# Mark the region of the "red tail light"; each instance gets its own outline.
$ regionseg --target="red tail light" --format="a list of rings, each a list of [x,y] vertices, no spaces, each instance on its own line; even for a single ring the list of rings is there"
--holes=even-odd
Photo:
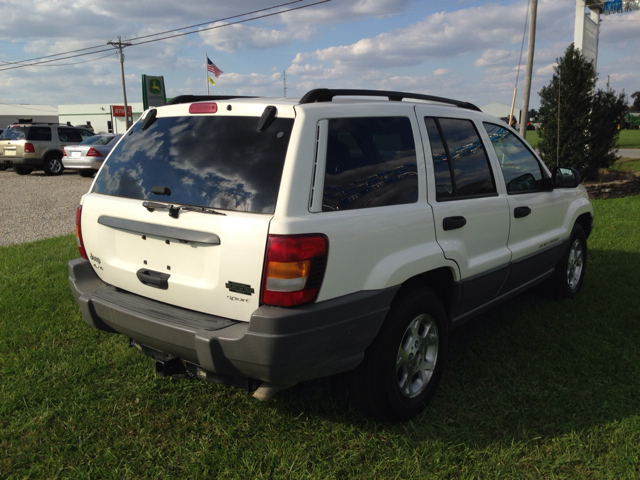
[[[81,225],[81,221],[82,205],[78,205],[76,212],[76,239],[79,253],[83,259],[89,260],[83,243]]]
[[[63,148],[63,157],[67,157],[67,154],[65,148]]]
[[[29,143],[25,143],[24,146],[24,153],[35,153],[35,150],[33,144]]]
[[[328,248],[328,238],[322,234],[292,236],[269,235],[265,267],[263,275],[261,298],[263,304],[274,306],[291,306],[304,304],[314,301],[321,286],[325,271]]]
[[[86,156],[89,157],[102,157],[103,155],[99,152],[93,148],[90,148],[87,153]]]

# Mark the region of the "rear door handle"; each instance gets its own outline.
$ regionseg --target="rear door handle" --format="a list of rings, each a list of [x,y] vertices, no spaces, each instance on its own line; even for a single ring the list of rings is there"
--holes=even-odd
[[[462,228],[466,223],[466,218],[462,216],[453,216],[451,217],[447,217],[443,219],[443,230],[447,231]]]
[[[520,218],[528,216],[531,212],[531,208],[525,206],[523,207],[516,207],[514,210],[514,217],[516,218]]]
[[[155,288],[164,289],[168,289],[168,280],[171,275],[164,273],[142,268],[136,272],[137,277],[141,283]]]

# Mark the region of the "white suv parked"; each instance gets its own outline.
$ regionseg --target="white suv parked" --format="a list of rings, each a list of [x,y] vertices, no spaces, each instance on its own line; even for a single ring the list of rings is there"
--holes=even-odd
[[[587,240],[593,224],[593,209],[574,169],[558,168],[551,173],[514,130],[470,104],[437,97],[397,92],[317,89],[298,100],[257,98],[185,97],[186,102],[148,110],[109,155],[77,210],[77,235],[81,258],[69,263],[71,287],[86,322],[97,329],[124,334],[141,353],[155,359],[158,374],[189,375],[254,389],[258,398],[267,399],[279,390],[305,380],[352,370],[353,395],[365,411],[382,420],[405,420],[420,411],[433,395],[445,364],[449,332],[466,320],[546,279],[559,297],[573,297],[581,287],[586,267]]]

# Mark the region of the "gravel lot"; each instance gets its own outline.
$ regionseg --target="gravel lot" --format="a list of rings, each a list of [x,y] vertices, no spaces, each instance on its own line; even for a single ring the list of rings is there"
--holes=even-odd
[[[84,178],[71,171],[64,172],[61,176],[53,177],[45,176],[43,172],[37,171],[25,176],[20,176],[10,170],[0,171],[0,245],[8,245],[33,241],[75,232],[75,211],[81,197],[90,188],[93,178]]]

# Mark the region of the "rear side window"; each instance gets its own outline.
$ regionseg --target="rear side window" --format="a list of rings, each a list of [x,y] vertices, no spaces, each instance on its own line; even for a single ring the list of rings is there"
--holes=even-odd
[[[52,139],[51,127],[46,126],[33,126],[28,128],[27,133],[27,140],[34,141],[51,141]]]
[[[485,148],[472,121],[466,119],[436,118],[424,117],[430,141],[436,178],[436,199],[439,201],[459,198],[492,195],[496,195],[496,188],[495,183]]]
[[[75,142],[80,143],[83,139],[83,138],[79,130],[70,128],[58,128],[58,134],[60,142]]]
[[[329,120],[326,166],[323,199],[323,211],[345,210],[403,204],[416,202],[418,198],[417,166],[414,140],[410,120],[405,117],[374,117],[370,118],[345,118]]]
[[[0,140],[25,140],[26,132],[26,127],[9,127],[5,130],[4,130],[0,136]]]
[[[81,129],[80,132],[81,137],[83,141],[95,135],[94,133],[88,130]]]
[[[160,117],[145,130],[141,131],[141,122],[137,122],[114,149],[95,180],[93,192],[130,198],[259,213],[274,213],[287,149],[294,119],[278,118],[263,132],[257,132],[258,117],[208,116],[188,116],[183,117]],[[171,191],[168,197],[150,192],[154,186],[166,187]]]

